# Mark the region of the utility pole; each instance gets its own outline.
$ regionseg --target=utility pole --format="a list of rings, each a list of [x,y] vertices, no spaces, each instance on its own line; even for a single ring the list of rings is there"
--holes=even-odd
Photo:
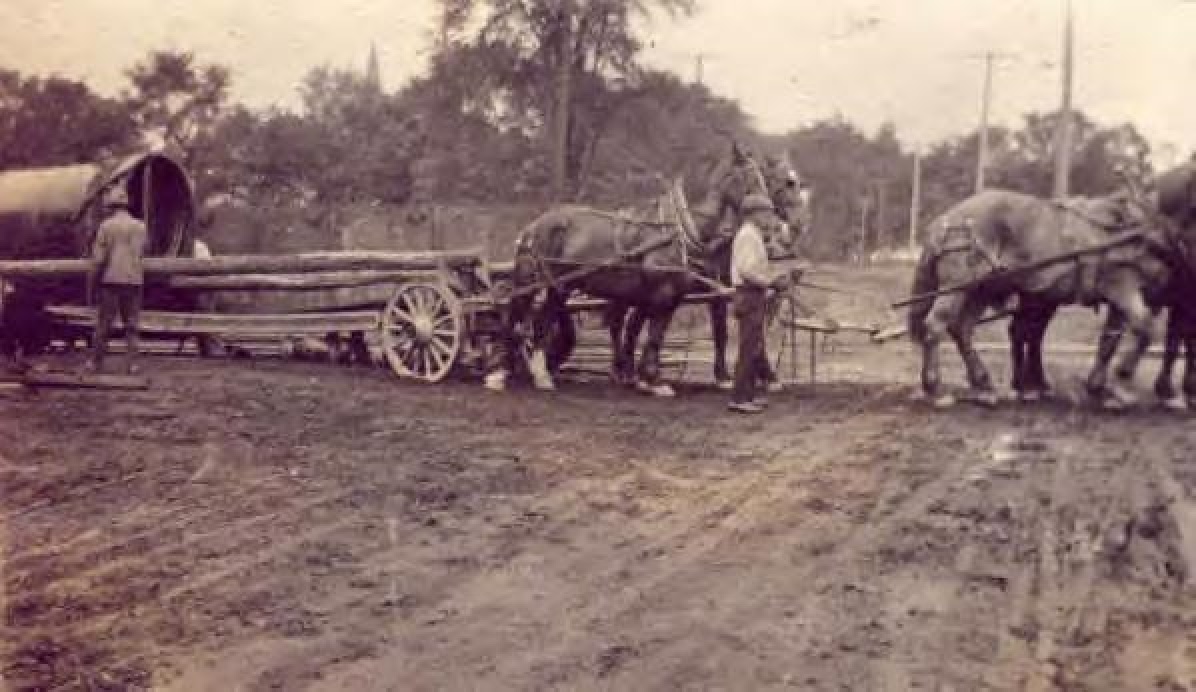
[[[876,204],[877,206],[875,224],[875,232],[876,236],[875,247],[878,249],[882,249],[887,241],[886,232],[887,200],[887,193],[888,179],[882,178],[876,181]]]
[[[866,187],[859,192],[860,209],[858,247],[858,256],[857,263],[861,265],[865,264],[867,260],[868,234],[867,226],[869,215],[871,197]]]
[[[562,0],[558,17],[559,18],[557,56],[559,62],[556,78],[552,156],[552,168],[551,191],[553,202],[562,202],[566,200],[568,174],[567,170],[572,71],[574,59],[573,0]]]
[[[704,63],[706,54],[702,53],[697,53],[695,56],[695,81],[697,85],[704,85]]]
[[[1063,42],[1062,75],[1062,98],[1056,134],[1056,154],[1054,182],[1054,195],[1058,200],[1067,197],[1069,193],[1069,179],[1071,164],[1072,130],[1073,36],[1072,4],[1070,0],[1066,0]]]
[[[988,151],[988,124],[991,95],[994,54],[991,50],[984,54],[985,70],[983,88],[978,151],[975,178],[975,191],[979,192],[985,188],[985,176],[987,167]]]
[[[909,227],[909,248],[912,254],[917,252],[917,231],[920,223],[921,171],[921,149],[916,147],[914,151],[913,171],[912,176]]]

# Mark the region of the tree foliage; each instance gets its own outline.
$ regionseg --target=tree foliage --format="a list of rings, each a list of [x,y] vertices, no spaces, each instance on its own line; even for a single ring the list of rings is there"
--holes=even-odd
[[[692,199],[700,199],[714,168],[726,159],[730,138],[766,154],[786,154],[812,189],[813,225],[806,238],[808,253],[821,258],[843,258],[907,242],[913,159],[890,124],[870,133],[838,116],[773,136],[759,132],[737,102],[669,73],[640,67],[639,19],[655,12],[682,14],[692,11],[697,0],[440,0],[444,29],[426,72],[390,94],[363,73],[318,66],[301,81],[299,109],[255,111],[228,103],[233,74],[222,66],[201,64],[189,53],[154,51],[128,70],[129,87],[122,98],[100,98],[83,83],[59,77],[30,77],[0,69],[0,167],[44,166],[94,160],[136,147],[139,135],[157,135],[182,157],[198,181],[201,196],[223,191],[257,204],[329,210],[353,204],[544,203],[552,181],[553,111],[563,67],[570,81],[566,166],[570,197],[615,208],[659,192],[661,176],[685,176]],[[1113,191],[1127,174],[1141,179],[1151,173],[1149,145],[1131,122],[1105,126],[1080,113],[1074,114],[1071,192],[1093,196]],[[1051,195],[1058,113],[1030,113],[1015,127],[990,127],[987,184],[1043,196]],[[933,143],[922,156],[922,223],[973,192],[979,135],[975,132]]]
[[[467,87],[477,113],[494,124],[515,127],[540,144],[539,157],[550,160],[554,152],[553,127],[563,120],[568,124],[564,137],[563,184],[566,196],[575,197],[585,186],[585,177],[593,168],[593,160],[614,116],[634,97],[639,73],[636,58],[643,45],[636,33],[636,20],[658,11],[672,14],[692,12],[697,4],[694,0],[442,0],[444,41],[440,50],[454,52],[462,63],[485,67],[468,72],[475,77]],[[567,80],[569,89],[561,91],[561,79]]]
[[[125,105],[118,100],[97,96],[84,83],[59,77],[24,77],[15,71],[0,69],[0,169],[60,165],[91,161],[116,154],[127,148],[135,137],[136,126]]]
[[[222,115],[227,105],[232,74],[226,67],[218,65],[198,65],[190,52],[154,51],[125,72],[132,87],[126,97],[134,117],[142,133],[160,138],[167,148],[177,154],[187,165],[196,163],[200,143]]]

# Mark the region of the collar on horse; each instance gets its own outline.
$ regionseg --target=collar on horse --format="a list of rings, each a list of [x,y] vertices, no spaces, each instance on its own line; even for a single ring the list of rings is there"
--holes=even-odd
[[[1131,222],[1124,222],[1120,223],[1101,220],[1094,217],[1070,200],[1051,200],[1051,205],[1055,208],[1074,216],[1089,224],[1106,231],[1124,231],[1138,224]]]

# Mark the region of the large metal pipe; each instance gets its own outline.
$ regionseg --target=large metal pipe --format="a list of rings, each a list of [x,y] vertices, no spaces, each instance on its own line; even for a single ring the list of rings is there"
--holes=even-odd
[[[100,201],[106,191],[117,185],[124,186],[131,204],[131,213],[147,223],[149,256],[175,257],[190,254],[196,212],[193,185],[183,167],[169,156],[157,153],[142,153],[115,161],[49,168],[0,172],[0,260],[74,259],[87,257],[102,216]],[[15,336],[29,352],[38,350],[47,340],[39,321],[40,307],[49,304],[86,302],[84,277],[14,280],[7,302],[9,309],[0,312],[0,347],[7,337]],[[189,295],[156,294],[147,301],[147,308],[192,300]]]
[[[148,254],[155,256],[177,256],[190,251],[195,205],[192,184],[183,167],[168,156],[154,153],[135,155],[113,163],[87,164],[41,169],[0,172],[0,260],[73,258],[86,256],[100,219],[99,199],[103,192],[116,185],[126,186],[133,214],[147,223],[149,235]]]

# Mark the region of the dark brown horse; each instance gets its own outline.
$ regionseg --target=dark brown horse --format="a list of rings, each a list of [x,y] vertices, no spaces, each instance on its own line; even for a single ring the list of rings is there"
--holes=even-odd
[[[718,282],[694,287],[693,291],[705,291],[716,285],[730,286],[731,239],[743,221],[742,204],[747,194],[763,191],[773,201],[774,209],[785,226],[781,232],[770,238],[770,253],[779,256],[791,255],[793,243],[805,231],[809,221],[808,191],[787,158],[770,159],[762,166],[738,146],[733,146],[730,166],[712,176],[704,201],[691,211],[697,222],[699,249],[689,255],[703,276]],[[615,358],[611,374],[618,383],[629,383],[633,378],[635,350],[646,316],[641,310],[630,310],[627,304],[612,302],[606,314]],[[714,381],[722,388],[729,388],[731,379],[726,361],[726,347],[728,339],[727,303],[714,299],[708,305],[712,333]]]
[[[1158,251],[1170,269],[1170,279],[1163,289],[1148,296],[1148,300],[1156,311],[1166,308],[1168,312],[1162,362],[1154,387],[1156,395],[1165,406],[1174,410],[1185,410],[1196,407],[1196,162],[1190,162],[1166,171],[1155,178],[1150,196],[1135,188],[1132,195],[1147,211],[1162,230]],[[1126,393],[1121,404],[1132,403],[1133,397],[1130,392],[1137,364],[1149,345],[1149,341],[1138,339],[1116,368],[1116,382]],[[1112,311],[1107,317],[1101,337],[1097,367],[1108,367],[1125,326],[1123,316]],[[1172,382],[1173,371],[1182,350],[1186,361],[1181,396],[1175,392]]]
[[[1058,204],[1011,191],[987,190],[964,200],[936,219],[929,230],[915,274],[912,293],[919,296],[944,287],[972,282],[971,287],[915,302],[909,312],[910,335],[922,349],[922,389],[937,406],[948,406],[955,400],[941,389],[939,347],[943,337],[950,336],[961,354],[975,399],[994,404],[997,398],[989,374],[972,343],[972,330],[987,309],[1003,307],[1010,299],[1017,297],[1016,329],[1022,330],[1014,340],[1014,388],[1027,386],[1027,362],[1040,362],[1040,354],[1018,353],[1025,344],[1039,344],[1048,319],[1061,304],[1108,305],[1139,338],[1149,344],[1152,315],[1146,297],[1160,290],[1169,279],[1169,270],[1156,253],[1152,225],[1118,198],[1103,198]],[[1080,256],[1073,262],[1048,264],[1034,271],[1004,271],[1069,253],[1105,247],[1101,252]],[[1103,390],[1106,384],[1105,370],[1099,359],[1089,376],[1089,389]],[[1134,232],[1130,242],[1107,248],[1112,234]]]
[[[1155,383],[1155,394],[1172,408],[1196,408],[1196,162],[1189,162],[1159,174],[1154,181],[1153,204],[1166,223],[1174,269],[1172,282],[1165,294],[1163,303],[1169,310],[1162,364]],[[1172,387],[1172,372],[1182,349],[1185,361],[1181,400]]]
[[[575,205],[564,205],[553,208],[524,228],[517,239],[512,284],[514,293],[504,313],[508,338],[506,362],[486,376],[486,387],[501,390],[520,350],[518,334],[522,325],[532,324],[530,368],[538,389],[554,388],[546,353],[553,327],[571,322],[566,302],[574,291],[637,309],[648,320],[649,332],[640,362],[639,387],[653,395],[672,396],[672,388],[660,381],[659,359],[661,345],[671,319],[687,293],[700,283],[691,267],[690,254],[697,246],[697,233],[687,212],[681,185],[677,180],[662,201],[660,217],[646,219]]]

